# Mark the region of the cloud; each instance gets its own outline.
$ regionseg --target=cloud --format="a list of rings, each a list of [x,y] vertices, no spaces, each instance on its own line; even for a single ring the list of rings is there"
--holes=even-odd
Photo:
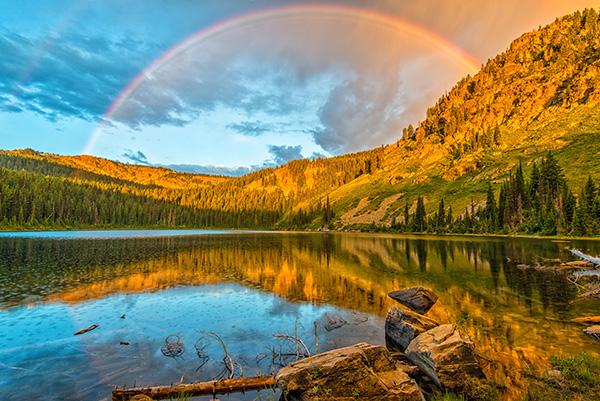
[[[351,20],[331,20],[327,18],[309,17],[296,20],[268,20],[249,29],[233,30],[189,49],[175,60],[146,75],[142,82],[109,119],[141,132],[145,126],[184,126],[211,113],[223,113],[223,127],[246,136],[257,137],[269,132],[291,133],[310,136],[324,151],[333,154],[359,150],[390,142],[398,138],[403,127],[423,117],[426,106],[461,74],[460,68],[449,66],[446,56],[425,58],[431,52],[409,35],[387,31],[368,24],[358,26]],[[28,109],[52,121],[62,118],[100,119],[107,108],[131,79],[158,54],[156,46],[135,40],[116,40],[80,35],[52,38],[51,45],[43,38],[32,38],[0,31],[0,94],[0,110],[14,112]]]
[[[203,165],[187,164],[159,164],[151,163],[142,151],[135,151],[127,149],[121,156],[129,162],[139,165],[168,168],[175,171],[194,174],[214,175],[233,176],[241,176],[261,169],[265,167],[270,167],[274,165],[273,163],[267,162],[261,165],[245,166],[237,166],[233,167],[225,166]]]
[[[128,149],[125,153],[122,154],[122,158],[123,157],[132,162],[135,164],[150,165],[150,164],[146,156],[143,152],[139,151],[136,152]]]
[[[269,152],[272,156],[272,160],[278,165],[286,163],[293,160],[302,159],[303,157],[301,153],[302,149],[302,146],[288,146],[284,145],[280,146],[274,145],[269,145]]]
[[[262,123],[258,121],[244,121],[239,123],[232,123],[227,125],[227,128],[235,131],[243,135],[248,136],[259,136],[270,131],[274,130],[273,124],[268,124]]]
[[[246,29],[234,30],[188,50],[174,62],[165,64],[161,70],[153,72],[114,115],[113,119],[131,126],[160,125],[166,122],[184,125],[191,120],[224,110],[233,122],[224,121],[224,127],[246,136],[257,137],[269,132],[292,132],[308,136],[327,153],[336,154],[366,149],[393,142],[400,137],[402,128],[423,118],[427,107],[467,71],[463,65],[451,59],[445,52],[430,46],[407,32],[383,29],[373,24],[355,24],[353,20],[320,18],[316,16],[291,20],[269,20]],[[281,127],[281,121],[287,121],[289,126]]]
[[[309,159],[316,159],[323,158],[327,158],[327,155],[323,154],[325,153],[317,152],[313,152],[309,157]]]
[[[161,165],[161,167],[165,167],[175,171],[187,173],[209,175],[236,176],[241,176],[264,168],[264,165],[248,166],[250,167],[244,166],[231,167],[223,166],[203,165],[183,164],[174,164],[170,165]]]
[[[466,73],[465,69],[429,43],[407,32],[360,19],[332,18],[326,15],[266,20],[230,29],[187,49],[174,61],[149,74],[110,119],[142,132],[145,126],[185,126],[196,119],[224,108],[232,118],[222,125],[247,136],[261,136],[283,119],[292,123],[288,129],[308,135],[327,152],[336,153],[360,150],[393,141],[398,138],[403,127],[424,118],[426,108]],[[97,121],[130,81],[168,48],[154,43],[158,36],[170,45],[208,21],[215,22],[275,3],[271,1],[233,5],[228,2],[202,2],[195,13],[192,5],[169,4],[169,9],[144,6],[144,13],[114,13],[112,6],[98,5],[92,15],[110,15],[109,19],[93,23],[85,19],[86,27],[63,34],[30,35],[0,29],[0,111],[13,113],[32,111],[51,121],[67,118]],[[595,0],[571,0],[567,2],[540,0],[509,0],[503,3],[466,0],[462,2],[374,0],[367,6],[361,0],[347,0],[347,4],[355,4],[406,19],[433,31],[474,52],[484,59],[506,48],[511,40],[520,34],[565,13],[594,4]],[[81,34],[106,27],[109,20],[112,36]],[[33,6],[29,14],[57,12]],[[167,29],[158,29],[153,25],[166,20],[174,23],[163,24]],[[435,19],[430,11],[436,9]]]
[[[101,116],[121,89],[124,83],[134,77],[139,67],[150,60],[148,55],[154,47],[127,40],[111,41],[101,37],[92,37],[71,34],[67,37],[54,36],[38,38],[32,38],[0,29],[0,91],[3,95],[0,99],[0,110],[8,112],[32,111],[51,121],[55,121],[62,118],[76,118],[89,121],[96,120]]]

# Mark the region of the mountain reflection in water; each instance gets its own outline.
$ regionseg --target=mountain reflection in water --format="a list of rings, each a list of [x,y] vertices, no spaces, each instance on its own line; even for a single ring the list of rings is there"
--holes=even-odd
[[[600,255],[600,242],[574,241],[570,243],[531,239],[396,236],[349,234],[234,233],[191,237],[58,240],[38,238],[0,238],[0,370],[0,393],[11,385],[32,381],[37,375],[14,369],[45,369],[44,361],[59,358],[50,351],[40,352],[42,344],[67,344],[77,350],[64,355],[73,369],[88,365],[91,357],[102,378],[91,375],[86,378],[91,389],[95,380],[105,386],[123,383],[117,380],[134,379],[158,382],[194,373],[165,362],[159,348],[165,336],[175,332],[191,339],[200,330],[219,331],[233,349],[249,358],[270,347],[273,328],[290,329],[298,320],[307,334],[313,320],[323,319],[324,314],[359,314],[352,330],[324,332],[326,349],[362,340],[382,342],[384,316],[393,302],[385,295],[391,290],[420,284],[432,288],[441,298],[428,314],[442,322],[455,322],[473,338],[479,353],[496,363],[487,373],[509,386],[520,385],[520,372],[531,366],[543,366],[551,354],[582,352],[600,353],[598,343],[582,334],[581,327],[568,321],[574,317],[598,314],[599,300],[577,300],[577,291],[563,273],[520,269],[508,260],[572,259],[565,246],[572,246]],[[71,333],[92,323],[100,324],[98,331],[73,339]],[[136,339],[126,352],[108,345],[126,337]],[[121,313],[136,313],[122,322],[110,320]],[[106,388],[80,393],[81,397],[97,396]],[[64,327],[65,319],[56,317],[71,314],[71,327]],[[27,354],[17,358],[10,349]],[[121,353],[134,352],[131,360]],[[361,316],[372,316],[365,325]],[[36,366],[28,366],[35,358]]]

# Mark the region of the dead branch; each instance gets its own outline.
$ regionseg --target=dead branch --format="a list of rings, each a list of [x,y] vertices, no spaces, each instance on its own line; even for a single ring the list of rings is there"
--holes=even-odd
[[[185,348],[180,336],[173,334],[166,337],[164,345],[160,348],[163,355],[167,357],[176,358],[180,356],[184,353]]]
[[[86,328],[75,333],[73,334],[76,335],[81,335],[91,331],[95,329],[100,326],[94,324]]]
[[[318,354],[319,352],[319,345],[318,328],[317,321],[314,321],[313,323],[314,327],[315,345],[315,353]]]
[[[213,332],[208,333],[208,334],[217,340],[221,345],[224,351],[225,356],[223,360],[224,363],[229,372],[229,379],[233,379],[235,375],[235,365],[233,360],[229,352],[225,343],[219,335]]]
[[[299,357],[301,356],[304,357],[310,357],[311,355],[309,350],[305,343],[299,338],[291,335],[280,334],[276,334],[272,336],[277,339],[284,340],[291,342],[298,348],[301,346],[304,350],[301,354],[299,349],[298,349],[295,355]],[[284,353],[280,353],[281,356]]]

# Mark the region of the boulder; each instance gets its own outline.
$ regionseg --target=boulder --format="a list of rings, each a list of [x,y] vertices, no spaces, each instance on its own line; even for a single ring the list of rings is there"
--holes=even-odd
[[[399,303],[408,307],[418,313],[424,314],[430,310],[433,305],[437,302],[438,296],[430,290],[419,286],[390,292],[388,296]]]
[[[452,390],[460,390],[469,377],[482,379],[485,377],[476,357],[473,344],[468,337],[462,335],[454,324],[444,324],[420,334],[410,343],[406,350],[406,357],[417,366],[439,386]]]
[[[420,334],[439,325],[436,321],[427,317],[410,311],[392,307],[388,312],[385,323],[385,336],[388,349],[396,351],[405,351],[411,341]]]
[[[593,325],[584,329],[584,333],[595,338],[600,340],[600,325]]]
[[[381,401],[385,400],[394,401],[424,401],[423,395],[416,382],[408,376],[402,363],[395,361],[385,347],[363,343],[330,351],[295,362],[281,369],[275,378],[288,401],[349,401],[357,399],[368,401]]]

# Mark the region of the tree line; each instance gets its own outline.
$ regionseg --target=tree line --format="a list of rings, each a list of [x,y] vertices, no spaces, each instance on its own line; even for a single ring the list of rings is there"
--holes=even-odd
[[[0,227],[18,228],[87,227],[97,226],[118,227],[209,227],[254,228],[273,226],[281,217],[280,212],[253,210],[226,211],[217,209],[198,209],[163,200],[110,189],[82,183],[77,183],[63,177],[44,176],[23,170],[15,171],[0,167]]]
[[[522,165],[517,166],[501,186],[497,196],[491,183],[488,183],[486,199],[484,204],[477,204],[473,201],[460,215],[455,218],[451,207],[446,207],[443,197],[439,202],[437,209],[431,213],[427,213],[423,197],[419,196],[413,209],[406,203],[403,212],[395,218],[391,226],[392,230],[406,232],[454,233],[485,233],[496,234],[521,233],[547,235],[571,235],[580,236],[600,234],[600,188],[590,176],[577,198],[569,186],[562,169],[552,154],[548,153],[540,162],[533,164],[529,178],[525,179]]]

